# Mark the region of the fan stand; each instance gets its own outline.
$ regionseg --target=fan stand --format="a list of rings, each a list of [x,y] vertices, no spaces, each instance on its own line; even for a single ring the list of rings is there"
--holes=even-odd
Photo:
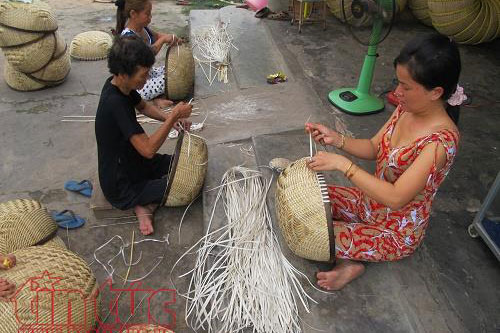
[[[343,88],[332,91],[329,93],[328,98],[331,103],[342,111],[351,114],[356,115],[371,114],[379,112],[384,109],[384,103],[382,99],[370,93],[370,89],[377,56],[377,41],[379,40],[383,25],[383,19],[378,19],[374,21],[371,36],[371,41],[375,41],[375,43],[370,43],[362,68],[358,84],[356,88]]]

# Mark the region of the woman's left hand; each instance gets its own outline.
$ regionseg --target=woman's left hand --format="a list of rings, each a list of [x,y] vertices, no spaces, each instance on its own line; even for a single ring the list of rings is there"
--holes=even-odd
[[[308,161],[307,164],[310,169],[314,171],[333,171],[337,170],[344,171],[344,170],[349,162],[347,158],[343,156],[338,154],[325,152],[324,151],[320,151]]]
[[[174,128],[179,131],[182,130],[189,131],[192,124],[192,122],[186,119],[181,119],[175,123]]]

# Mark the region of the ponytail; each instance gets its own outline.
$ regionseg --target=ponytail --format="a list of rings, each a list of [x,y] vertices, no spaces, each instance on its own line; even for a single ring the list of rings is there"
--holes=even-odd
[[[125,0],[116,0],[115,3],[116,8],[117,6],[116,19],[116,28],[114,32],[113,30],[113,34],[119,36],[124,29],[128,16],[125,12]]]
[[[448,115],[456,125],[458,125],[460,113],[460,105],[451,105],[447,103],[445,108]]]

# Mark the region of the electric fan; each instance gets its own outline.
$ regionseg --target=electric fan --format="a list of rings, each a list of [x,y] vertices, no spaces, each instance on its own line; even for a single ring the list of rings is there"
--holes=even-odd
[[[342,88],[330,92],[328,96],[331,103],[341,110],[347,113],[357,115],[376,113],[384,109],[384,103],[382,99],[370,93],[370,91],[377,55],[377,45],[383,41],[390,32],[393,24],[396,11],[396,5],[395,0],[342,0],[341,3],[344,22],[348,24],[353,37],[362,44],[368,46],[368,50],[365,56],[357,87],[355,88]]]

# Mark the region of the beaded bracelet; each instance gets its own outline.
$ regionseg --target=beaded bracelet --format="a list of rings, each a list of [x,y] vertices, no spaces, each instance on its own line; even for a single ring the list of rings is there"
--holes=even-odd
[[[345,143],[345,135],[343,134],[341,134],[341,142],[340,146],[337,146],[338,149],[342,149],[344,147]]]

